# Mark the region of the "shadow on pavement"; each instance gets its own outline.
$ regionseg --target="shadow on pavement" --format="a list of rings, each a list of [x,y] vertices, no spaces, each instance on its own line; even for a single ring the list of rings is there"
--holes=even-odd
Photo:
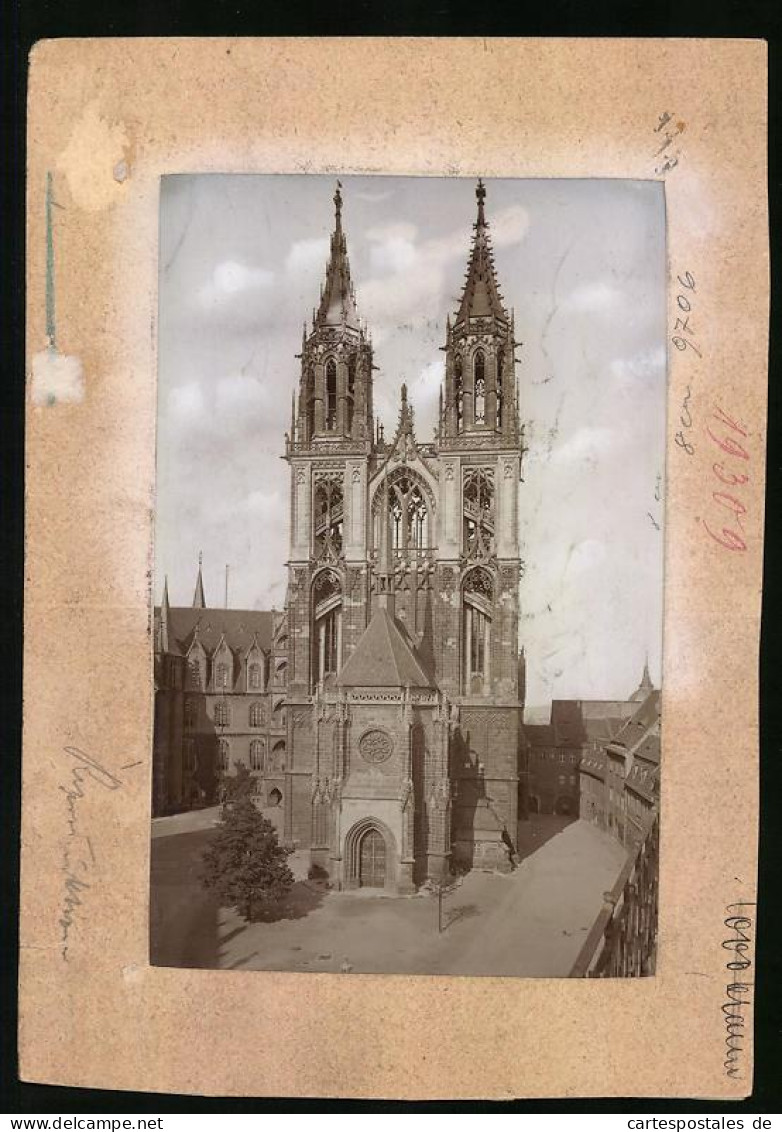
[[[520,862],[535,853],[547,842],[559,834],[578,819],[572,816],[561,815],[533,814],[526,820],[519,820],[516,849],[518,862]]]

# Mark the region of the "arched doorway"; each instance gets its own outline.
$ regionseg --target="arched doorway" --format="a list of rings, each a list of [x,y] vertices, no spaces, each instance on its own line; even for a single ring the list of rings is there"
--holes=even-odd
[[[392,832],[379,818],[367,817],[356,822],[345,836],[344,847],[342,887],[346,889],[364,888],[372,891],[383,890],[387,892],[396,890],[398,853],[396,840]]]
[[[370,826],[361,837],[359,842],[358,865],[358,882],[360,887],[369,888],[384,888],[386,879],[386,847],[385,840],[378,829]]]

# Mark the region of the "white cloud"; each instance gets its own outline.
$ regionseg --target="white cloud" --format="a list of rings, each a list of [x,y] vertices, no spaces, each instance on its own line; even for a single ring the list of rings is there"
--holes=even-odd
[[[373,272],[382,275],[407,271],[417,260],[417,251],[414,243],[416,231],[412,225],[396,225],[384,230],[373,229],[366,233],[371,242],[370,253],[370,265]]]
[[[205,409],[205,401],[200,385],[194,381],[171,389],[168,396],[168,412],[171,419],[182,424],[188,424],[201,418]]]
[[[610,371],[619,384],[629,384],[654,378],[664,377],[666,364],[666,350],[662,344],[652,349],[641,351],[631,356],[616,358],[611,362]]]
[[[584,426],[576,431],[570,438],[563,443],[553,447],[551,459],[559,463],[573,463],[591,460],[596,460],[605,455],[616,444],[616,435],[614,430],[604,427]]]
[[[603,281],[594,281],[577,286],[563,301],[561,305],[566,309],[588,313],[616,313],[624,303],[624,296],[621,290]]]
[[[327,237],[296,240],[291,245],[285,260],[285,269],[290,274],[308,275],[316,269],[325,270],[326,263],[329,255],[330,243]]]
[[[263,406],[269,399],[269,389],[258,379],[241,375],[233,375],[227,377],[219,378],[215,388],[215,407],[219,413],[244,413]]]
[[[490,232],[493,244],[497,247],[509,246],[520,243],[523,239],[529,227],[529,214],[523,206],[512,206],[496,214],[495,218],[490,222]]]
[[[262,290],[271,286],[275,278],[274,273],[264,268],[249,267],[236,261],[229,260],[220,263],[214,268],[211,278],[199,289],[199,298],[203,307],[221,305],[246,292]]]

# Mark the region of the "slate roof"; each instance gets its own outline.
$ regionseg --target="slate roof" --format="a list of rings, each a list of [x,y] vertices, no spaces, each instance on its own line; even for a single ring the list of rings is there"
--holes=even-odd
[[[402,687],[435,688],[436,684],[414,652],[412,645],[403,630],[383,607],[376,610],[352,654],[339,673],[336,683],[341,687]]]
[[[476,192],[478,203],[478,213],[464,290],[456,320],[457,324],[471,318],[495,316],[504,322],[508,322],[508,316],[503,306],[495,271],[493,255],[483,203],[486,193],[483,184],[479,180]]]
[[[168,617],[169,652],[182,655],[186,654],[192,642],[196,625],[200,641],[207,653],[211,656],[224,634],[227,645],[235,654],[243,657],[252,644],[255,634],[261,648],[268,652],[272,641],[272,612],[268,611],[210,608],[170,607]],[[160,606],[154,609],[155,625],[155,640],[159,639],[157,632],[160,621]]]

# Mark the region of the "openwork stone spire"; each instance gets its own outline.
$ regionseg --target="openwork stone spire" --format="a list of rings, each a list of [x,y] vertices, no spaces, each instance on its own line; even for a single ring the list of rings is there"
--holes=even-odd
[[[476,196],[478,203],[477,219],[474,225],[474,236],[463,295],[457,316],[457,324],[462,323],[471,318],[484,318],[493,316],[505,323],[508,323],[508,316],[503,306],[496,277],[492,249],[489,234],[489,225],[485,217],[484,203],[487,191],[480,178],[476,188]]]
[[[315,321],[319,326],[346,326],[358,331],[359,321],[354,292],[351,280],[346,241],[342,226],[342,204],[341,183],[337,181],[337,188],[334,196],[335,214],[335,226],[331,237],[330,254],[326,272],[326,277]]]

